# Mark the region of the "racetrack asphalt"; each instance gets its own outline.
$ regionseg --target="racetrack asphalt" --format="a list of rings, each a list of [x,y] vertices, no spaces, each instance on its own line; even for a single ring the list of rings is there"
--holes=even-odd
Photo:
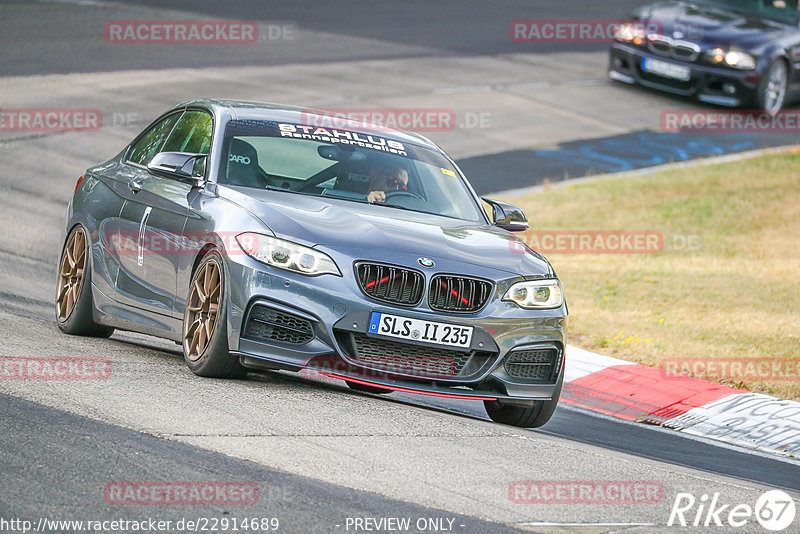
[[[56,521],[72,518],[89,521],[143,521],[153,517],[176,524],[182,519],[198,521],[202,518],[257,519],[278,520],[279,530],[291,532],[323,532],[346,528],[348,518],[385,517],[442,519],[463,533],[520,532],[516,528],[425,507],[270,469],[258,464],[109,424],[0,394],[0,418],[5,426],[0,438],[0,462],[4,466],[3,491],[0,495],[0,516],[8,520],[10,516],[38,523],[40,518]],[[109,484],[150,480],[167,481],[219,481],[234,484],[255,484],[259,489],[254,503],[238,504],[143,506],[120,505],[104,488]],[[42,447],[42,436],[47,438],[46,447]]]

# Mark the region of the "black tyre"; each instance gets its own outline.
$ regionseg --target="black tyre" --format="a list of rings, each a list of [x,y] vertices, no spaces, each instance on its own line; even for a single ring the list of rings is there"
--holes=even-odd
[[[496,400],[492,401],[484,401],[485,408],[490,418],[496,422],[524,428],[537,428],[543,426],[549,421],[556,409],[563,383],[563,375],[559,380],[553,398],[547,401],[533,401],[527,405],[519,405],[505,404],[501,401]]]
[[[185,361],[192,372],[199,376],[221,378],[242,378],[246,373],[246,369],[240,365],[238,358],[230,354],[228,344],[226,328],[227,309],[225,287],[225,273],[223,261],[219,253],[213,250],[206,254],[193,274],[184,315],[182,347]]]
[[[56,292],[56,315],[58,328],[66,334],[75,335],[101,337],[108,337],[114,332],[114,328],[98,324],[94,321],[91,286],[91,262],[89,258],[89,248],[86,230],[81,226],[76,226],[68,235],[63,248],[59,265]]]
[[[376,394],[387,394],[393,391],[389,389],[380,388],[356,382],[349,381],[345,380],[346,384],[352,389],[358,391]]]
[[[782,109],[785,102],[788,82],[788,71],[786,63],[781,59],[776,59],[766,69],[757,89],[756,102],[757,107],[770,115],[775,115]]]

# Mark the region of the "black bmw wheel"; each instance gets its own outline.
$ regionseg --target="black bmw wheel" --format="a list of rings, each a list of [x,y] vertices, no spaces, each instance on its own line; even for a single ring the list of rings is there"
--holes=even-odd
[[[784,104],[787,90],[788,76],[788,70],[785,62],[780,59],[776,59],[767,68],[759,84],[756,101],[758,107],[770,115],[776,115],[782,108]]]

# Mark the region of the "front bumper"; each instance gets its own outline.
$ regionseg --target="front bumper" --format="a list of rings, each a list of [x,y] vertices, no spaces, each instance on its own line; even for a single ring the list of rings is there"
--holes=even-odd
[[[728,68],[700,64],[693,62],[683,62],[652,53],[645,49],[620,43],[612,43],[610,51],[608,75],[614,80],[631,84],[636,84],[682,96],[694,97],[703,102],[730,107],[748,107],[754,103],[757,89],[761,76],[759,71],[740,71]],[[671,79],[647,72],[642,69],[642,58],[650,58],[691,67],[691,78],[687,81]]]
[[[271,268],[243,255],[229,256],[227,261],[229,286],[228,338],[231,352],[239,357],[244,366],[252,369],[315,370],[336,378],[351,379],[419,393],[482,399],[486,398],[523,401],[552,399],[563,373],[566,320],[566,305],[552,310],[530,311],[499,299],[507,288],[522,277],[496,283],[493,296],[482,310],[473,314],[442,313],[428,308],[425,299],[416,307],[392,306],[370,299],[361,292],[351,266],[353,259],[328,251],[343,271],[343,277],[328,275],[309,277]],[[443,354],[459,362],[458,372],[435,372],[417,373],[403,366],[383,367],[358,359],[353,340],[376,340],[366,335],[372,311],[414,318],[474,327],[472,341],[468,351],[435,348],[434,366],[441,364]],[[262,307],[308,324],[307,336],[286,341],[255,336],[248,330],[249,316],[256,307]],[[510,376],[505,362],[508,355],[523,350],[549,350],[557,352],[553,373],[544,380]],[[397,344],[413,349],[419,348],[416,344],[377,338],[395,349]],[[416,260],[416,255],[409,255],[408,260],[396,263],[407,265]],[[426,285],[434,273],[427,273]],[[436,262],[445,268],[446,260]],[[378,260],[361,256],[359,260]]]

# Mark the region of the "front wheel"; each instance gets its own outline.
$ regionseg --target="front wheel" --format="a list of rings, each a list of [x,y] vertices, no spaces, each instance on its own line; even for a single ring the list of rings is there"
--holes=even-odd
[[[193,275],[183,321],[183,352],[185,361],[192,372],[199,376],[221,378],[240,378],[246,374],[246,369],[240,365],[238,359],[230,354],[227,340],[226,323],[227,306],[226,301],[224,268],[222,258],[217,251],[211,251],[202,260]]]
[[[94,320],[93,315],[91,287],[91,262],[88,257],[90,248],[88,243],[87,234],[82,226],[77,226],[69,233],[63,249],[59,266],[56,295],[56,314],[58,328],[64,333],[74,335],[102,337],[108,337],[114,332],[114,328],[98,324]]]
[[[531,401],[531,403],[526,405],[506,404],[498,400],[484,401],[485,408],[490,418],[496,422],[524,428],[537,428],[546,424],[551,418],[558,404],[563,382],[563,375],[559,380],[551,400],[543,401]]]
[[[757,107],[770,115],[775,115],[780,112],[784,104],[787,90],[788,80],[788,75],[786,63],[780,59],[775,59],[767,68],[759,84],[757,92],[756,101]]]

